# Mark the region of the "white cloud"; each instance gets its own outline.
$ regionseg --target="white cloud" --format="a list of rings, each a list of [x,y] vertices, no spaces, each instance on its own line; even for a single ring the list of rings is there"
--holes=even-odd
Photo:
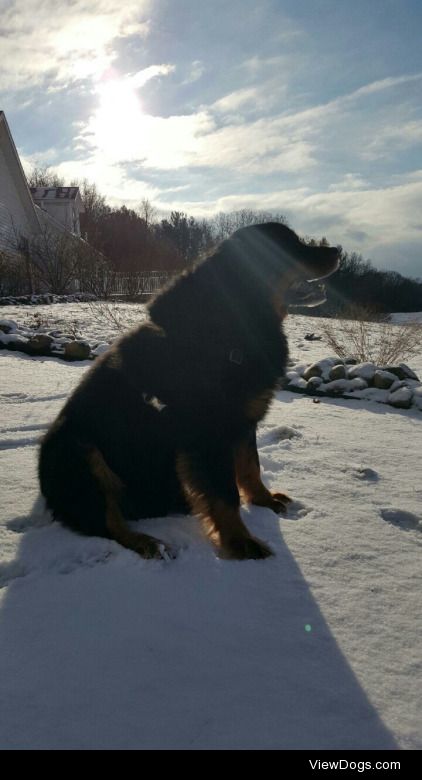
[[[421,80],[422,78],[422,74],[421,72],[413,74],[407,74],[397,77],[389,77],[372,82],[359,88],[345,97],[348,99],[353,99],[396,87],[408,83]]]
[[[150,80],[161,75],[167,75],[175,70],[175,65],[165,64],[153,65],[143,69],[132,75],[128,75],[125,79],[125,82],[129,83],[132,88],[137,89],[142,87]]]
[[[389,122],[388,126],[379,128],[374,136],[362,151],[361,155],[364,160],[370,161],[393,156],[396,152],[413,146],[422,143],[422,120],[412,120],[408,121],[404,118],[400,121],[394,119]]]
[[[213,110],[224,113],[230,113],[237,110],[246,103],[256,102],[259,96],[260,91],[258,87],[250,87],[237,90],[224,96],[215,102],[211,107]]]
[[[104,71],[112,63],[115,56],[113,43],[125,35],[147,35],[149,25],[142,17],[149,5],[149,0],[127,0],[120,5],[110,0],[75,0],[71,3],[66,0],[13,0],[2,9],[2,27],[5,33],[1,40],[2,55],[0,66],[0,77],[3,90],[18,90],[42,83],[47,74],[50,82],[64,84],[75,79],[96,75]]]
[[[340,191],[359,190],[368,188],[370,185],[369,181],[364,178],[360,175],[355,173],[346,173],[340,180],[330,185],[328,189],[335,192]]]
[[[174,200],[166,204],[168,209],[183,209],[198,216],[211,215],[217,212],[243,208],[278,211],[285,214],[299,234],[319,237],[325,235],[331,243],[344,245],[346,249],[355,249],[369,256],[374,249],[380,250],[403,243],[420,242],[422,238],[422,229],[420,225],[420,204],[422,200],[422,176],[415,181],[408,181],[406,176],[402,182],[383,188],[344,191],[314,192],[305,187],[275,190],[265,193],[251,192],[247,194],[224,196],[213,201],[191,202]]]
[[[182,82],[182,85],[185,85],[193,83],[197,81],[201,78],[204,73],[206,69],[204,63],[200,60],[196,60],[191,63],[191,66],[187,76]]]

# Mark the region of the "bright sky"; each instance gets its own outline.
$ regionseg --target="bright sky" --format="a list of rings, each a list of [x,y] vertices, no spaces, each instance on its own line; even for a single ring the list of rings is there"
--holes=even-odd
[[[299,234],[321,236],[372,259],[376,265],[422,278],[422,0],[231,0],[77,0],[0,0],[0,106],[5,112],[24,164],[37,162],[53,166],[68,179],[86,177],[94,182],[110,202],[135,206],[146,196],[162,211],[177,209],[199,216],[243,207],[282,211]]]

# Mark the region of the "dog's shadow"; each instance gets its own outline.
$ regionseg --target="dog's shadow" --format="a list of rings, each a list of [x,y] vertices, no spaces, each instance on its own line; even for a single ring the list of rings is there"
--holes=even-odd
[[[3,706],[7,707],[1,747],[52,749],[207,749],[393,749],[398,746],[381,721],[340,650],[280,532],[280,524],[270,510],[254,508],[241,511],[250,530],[272,546],[277,555],[264,561],[228,561],[218,558],[194,517],[175,517],[143,522],[141,528],[171,543],[179,551],[175,561],[146,561],[110,540],[80,537],[50,521],[39,498],[30,515],[8,521],[8,533],[20,535],[17,557],[0,570],[6,590],[0,615],[0,667],[3,679]]]

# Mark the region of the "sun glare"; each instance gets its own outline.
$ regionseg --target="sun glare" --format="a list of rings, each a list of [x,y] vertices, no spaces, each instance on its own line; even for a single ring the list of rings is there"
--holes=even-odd
[[[201,137],[214,126],[206,111],[191,115],[177,115],[168,117],[156,116],[146,113],[138,93],[139,85],[155,75],[158,69],[154,67],[135,75],[121,78],[114,77],[101,81],[97,86],[99,101],[95,114],[91,117],[83,135],[101,157],[103,164],[114,165],[119,162],[142,162],[146,167],[165,168],[176,168],[187,164],[200,147]],[[168,66],[158,66],[161,72]]]
[[[113,159],[118,151],[121,158],[133,159],[141,155],[142,143],[141,139],[144,116],[141,103],[130,82],[124,79],[114,79],[101,83],[98,87],[100,102],[90,128],[94,135],[96,144],[106,156]]]

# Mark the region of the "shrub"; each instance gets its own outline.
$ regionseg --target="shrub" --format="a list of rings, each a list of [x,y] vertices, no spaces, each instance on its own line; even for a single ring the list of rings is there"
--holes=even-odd
[[[422,348],[422,323],[416,322],[408,322],[397,324],[391,323],[385,315],[381,315],[368,307],[353,306],[341,312],[338,318],[323,321],[321,329],[323,337],[330,348],[342,359],[352,357],[361,362],[369,361],[381,366],[392,364],[402,360],[406,360],[418,354]]]

